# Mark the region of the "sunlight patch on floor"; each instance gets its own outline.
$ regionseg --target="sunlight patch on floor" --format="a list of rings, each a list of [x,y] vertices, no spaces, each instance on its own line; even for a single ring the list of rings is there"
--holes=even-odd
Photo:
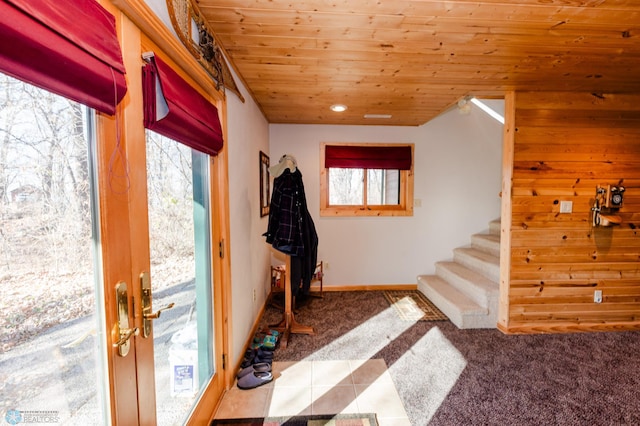
[[[394,377],[407,377],[406,383],[411,383],[410,377],[417,374],[421,376],[420,382],[429,384],[418,389],[399,389],[402,399],[408,397],[421,399],[421,417],[428,423],[456,383],[468,363],[464,357],[446,337],[438,327],[433,327],[409,350],[398,359],[389,369]]]
[[[397,314],[392,306],[372,317],[362,324],[334,340],[311,355],[306,359],[366,359],[375,357],[380,351],[390,344],[399,336],[414,325],[417,321],[397,321]],[[356,354],[349,353],[353,348],[366,348],[366,350],[361,350]],[[371,326],[372,322],[376,326]]]

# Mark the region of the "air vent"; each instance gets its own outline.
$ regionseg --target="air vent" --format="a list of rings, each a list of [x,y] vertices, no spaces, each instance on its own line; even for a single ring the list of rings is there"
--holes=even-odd
[[[365,114],[364,117],[366,119],[388,119],[392,117],[392,115],[390,114]]]

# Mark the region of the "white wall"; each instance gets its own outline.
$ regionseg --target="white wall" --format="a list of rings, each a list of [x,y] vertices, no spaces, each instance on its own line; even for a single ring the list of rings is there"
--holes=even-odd
[[[225,145],[228,149],[229,167],[229,179],[231,282],[231,315],[230,319],[231,351],[232,364],[241,358],[245,343],[250,334],[260,310],[264,304],[270,287],[269,274],[270,261],[269,246],[261,235],[267,230],[267,217],[260,218],[259,151],[269,154],[268,123],[249,94],[242,87],[240,88],[246,103],[242,103],[236,95],[227,90],[227,120],[228,130]],[[256,301],[252,300],[254,289],[256,293]],[[241,87],[240,80],[236,79],[237,84]]]
[[[462,116],[454,109],[419,127],[310,125],[271,124],[269,128],[270,154],[273,163],[283,154],[294,154],[303,177],[308,205],[319,235],[318,258],[330,264],[325,273],[324,286],[395,284],[416,284],[416,275],[433,273],[435,262],[451,259],[454,248],[470,244],[470,235],[487,230],[489,222],[500,216],[502,125],[474,106],[470,114]],[[421,201],[422,207],[415,206],[413,217],[320,217],[319,208],[320,142],[360,142],[415,143],[414,173],[414,199]]]

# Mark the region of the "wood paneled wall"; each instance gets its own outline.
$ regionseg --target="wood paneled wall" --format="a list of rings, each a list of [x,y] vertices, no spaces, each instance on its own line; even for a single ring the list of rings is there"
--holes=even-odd
[[[507,243],[508,264],[507,290],[501,292],[501,313],[498,327],[506,333],[559,332],[632,329],[640,329],[640,95],[626,95],[529,92],[513,94],[513,123],[512,147],[511,217],[505,230],[503,222],[503,243]],[[619,209],[622,225],[606,228],[592,226],[591,211],[596,193],[596,185],[619,184],[626,188],[623,208]],[[573,201],[573,213],[560,213],[560,201]],[[594,303],[594,290],[602,290],[603,300],[601,304]]]

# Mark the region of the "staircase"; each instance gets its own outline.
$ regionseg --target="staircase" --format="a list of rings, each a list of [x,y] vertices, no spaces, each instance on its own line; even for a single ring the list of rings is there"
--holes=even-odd
[[[459,329],[484,328],[497,328],[500,268],[500,219],[490,222],[489,234],[476,234],[471,236],[471,245],[454,249],[453,261],[445,261],[436,263],[436,275],[418,275],[418,289],[445,314]]]

